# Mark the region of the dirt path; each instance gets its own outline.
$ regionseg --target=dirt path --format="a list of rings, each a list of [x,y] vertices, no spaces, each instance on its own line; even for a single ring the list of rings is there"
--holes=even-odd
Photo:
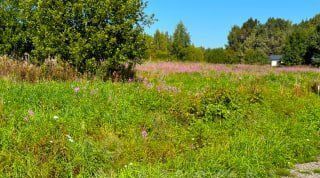
[[[302,164],[297,164],[295,167],[295,169],[291,170],[291,177],[302,178],[320,178],[320,156],[318,159],[318,162],[314,162]]]

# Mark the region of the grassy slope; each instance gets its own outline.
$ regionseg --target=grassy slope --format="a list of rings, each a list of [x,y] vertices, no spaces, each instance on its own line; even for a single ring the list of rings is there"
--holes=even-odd
[[[320,78],[319,74],[309,73],[286,74],[258,76],[206,73],[208,74],[173,74],[166,76],[145,74],[154,86],[150,89],[142,83],[118,84],[85,81],[72,83],[43,82],[38,84],[18,83],[0,80],[0,176],[26,177],[53,176],[78,176],[161,177],[205,177],[210,176],[243,177],[264,177],[275,176],[278,169],[287,168],[298,162],[312,161],[319,153],[320,101],[318,96],[309,91],[309,84],[314,80]],[[144,127],[149,134],[145,140],[141,134]],[[73,91],[76,86],[80,87],[80,93]],[[28,114],[29,109],[34,112],[34,116]],[[55,121],[54,116],[60,118]]]

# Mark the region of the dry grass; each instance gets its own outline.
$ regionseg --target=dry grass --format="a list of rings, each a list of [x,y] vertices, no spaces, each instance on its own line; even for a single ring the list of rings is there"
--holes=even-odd
[[[40,66],[29,63],[25,61],[13,60],[5,56],[0,57],[0,76],[4,77],[8,77],[15,80],[22,81],[35,82],[43,80],[50,80],[67,81],[71,81],[76,79],[81,76],[79,73],[66,63],[59,62],[56,60],[46,60],[46,62]]]

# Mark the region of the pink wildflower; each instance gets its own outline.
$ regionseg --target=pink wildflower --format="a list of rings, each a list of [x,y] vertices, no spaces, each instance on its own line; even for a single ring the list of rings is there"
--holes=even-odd
[[[80,87],[75,87],[77,88],[74,88],[75,93],[78,93],[80,91]]]
[[[148,135],[148,133],[144,128],[141,133],[141,134],[144,140],[145,139],[146,139]]]
[[[28,111],[29,116],[33,117],[35,115],[33,111],[31,110]]]

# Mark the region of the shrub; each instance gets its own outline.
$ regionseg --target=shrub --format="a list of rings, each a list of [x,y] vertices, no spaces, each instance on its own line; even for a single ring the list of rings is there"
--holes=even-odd
[[[185,54],[183,60],[186,61],[204,61],[204,50],[202,48],[198,48],[194,46],[190,46],[182,50]]]
[[[187,104],[182,102],[179,104],[174,106],[171,110],[171,112],[176,118],[184,123],[189,123],[195,120],[202,120],[205,122],[212,122],[216,121],[220,119],[226,119],[230,117],[232,112],[237,110],[238,108],[234,93],[228,90],[222,90],[213,91],[209,90],[201,94],[194,97],[189,98]]]
[[[152,17],[145,15],[144,10],[147,4],[141,0],[121,0],[99,1],[92,3],[89,1],[4,1],[0,2],[0,14],[8,14],[4,21],[0,21],[2,29],[0,37],[0,47],[2,53],[10,55],[16,54],[20,56],[26,52],[30,53],[33,62],[43,64],[47,58],[56,58],[61,59],[73,66],[81,73],[89,72],[94,74],[101,65],[102,67],[99,71],[106,75],[104,78],[111,78],[114,72],[118,73],[122,75],[123,68],[128,67],[126,70],[133,69],[134,65],[141,62],[146,48],[145,42],[144,27],[152,23]],[[11,34],[11,38],[6,38],[6,34]]]
[[[223,64],[229,64],[240,63],[240,58],[238,57],[236,52],[232,50],[228,49],[218,48],[214,49],[207,49],[205,52],[205,60],[210,63]]]
[[[228,63],[229,61],[228,62],[228,57],[226,53],[226,50],[222,48],[218,48],[216,49],[207,49],[205,52],[205,58],[207,62],[212,63]]]
[[[244,62],[248,64],[267,64],[269,61],[268,57],[264,52],[257,50],[252,50],[250,49],[246,51],[244,57]]]

